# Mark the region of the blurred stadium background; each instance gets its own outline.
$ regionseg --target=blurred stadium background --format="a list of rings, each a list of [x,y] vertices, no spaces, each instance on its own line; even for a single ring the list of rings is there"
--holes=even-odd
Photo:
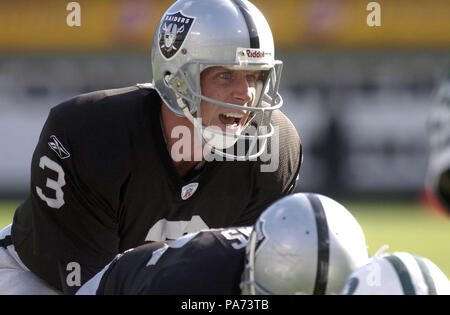
[[[450,65],[450,0],[415,0],[377,1],[381,7],[381,27],[369,27],[366,22],[368,0],[252,0],[266,16],[272,28],[276,43],[277,57],[285,62],[281,91],[285,101],[283,110],[296,126],[304,145],[305,156],[298,191],[312,191],[322,193],[341,201],[354,213],[365,231],[371,255],[383,244],[390,244],[390,251],[399,250],[409,251],[430,258],[449,276],[450,272],[450,226],[448,218],[433,211],[429,205],[423,202],[422,189],[426,174],[428,157],[427,122],[433,91]],[[68,1],[56,0],[0,1],[0,199],[0,224],[4,226],[10,222],[15,208],[28,192],[31,156],[49,109],[64,100],[81,93],[151,81],[150,50],[154,31],[161,15],[171,4],[172,0],[81,0],[81,27],[69,27],[66,23]]]

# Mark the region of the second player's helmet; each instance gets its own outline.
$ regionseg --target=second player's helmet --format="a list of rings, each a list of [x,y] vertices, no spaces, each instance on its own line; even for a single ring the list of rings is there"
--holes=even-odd
[[[243,294],[313,294],[318,295],[339,293],[348,277],[353,271],[367,263],[369,259],[364,234],[358,222],[346,208],[331,198],[316,194],[297,193],[283,198],[271,205],[258,219],[251,234],[247,248],[246,266],[242,277],[241,288]]]
[[[352,273],[346,282],[341,294],[348,295],[450,295],[450,285],[449,281],[445,275],[433,262],[426,258],[406,252],[395,252],[395,253],[378,256],[373,257],[368,264],[361,267]]]
[[[240,159],[254,158],[262,154],[265,148],[267,138],[271,137],[274,132],[270,119],[272,111],[282,106],[282,99],[278,92],[279,81],[281,74],[282,62],[274,59],[274,43],[270,27],[262,13],[252,4],[245,0],[179,0],[168,9],[158,24],[153,42],[152,55],[153,84],[164,102],[175,114],[187,117],[197,129],[204,143],[221,156]],[[252,107],[245,107],[251,113],[245,129],[240,134],[233,134],[208,128],[201,124],[200,105],[202,101],[233,109],[243,109],[240,105],[222,102],[203,96],[200,85],[200,75],[203,70],[214,65],[236,70],[259,70],[261,74],[256,86],[255,100]],[[233,146],[239,139],[249,142],[250,148],[257,148],[240,155],[225,153],[226,149]]]

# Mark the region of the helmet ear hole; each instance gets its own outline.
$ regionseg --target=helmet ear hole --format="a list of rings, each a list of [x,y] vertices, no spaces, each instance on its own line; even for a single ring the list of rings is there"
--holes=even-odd
[[[167,71],[166,71],[163,76],[163,81],[166,86],[169,87],[169,83],[171,75],[171,72]]]

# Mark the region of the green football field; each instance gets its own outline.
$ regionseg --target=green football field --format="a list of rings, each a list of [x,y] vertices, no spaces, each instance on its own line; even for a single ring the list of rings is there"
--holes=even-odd
[[[419,203],[389,202],[380,201],[369,203],[358,203],[354,202],[350,203],[342,202],[358,221],[362,227],[365,234],[368,247],[369,254],[373,255],[381,246],[385,244],[389,246],[387,252],[404,251],[416,254],[431,259],[449,278],[450,274],[450,218]]]
[[[426,257],[433,261],[449,278],[450,274],[450,219],[418,203],[394,202],[349,202],[341,201],[359,222],[365,233],[369,254],[373,255],[381,246],[385,244],[389,246],[388,251],[405,251]],[[5,226],[11,223],[14,210],[19,203],[11,201],[8,202],[4,201],[0,203],[0,226]]]

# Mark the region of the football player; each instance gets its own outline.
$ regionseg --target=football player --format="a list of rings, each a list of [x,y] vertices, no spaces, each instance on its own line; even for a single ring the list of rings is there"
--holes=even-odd
[[[428,171],[425,186],[426,195],[428,199],[435,208],[441,210],[441,212],[450,215],[450,70],[447,76],[439,86],[434,97],[429,119],[428,132],[429,130],[430,153]]]
[[[119,255],[100,272],[91,278],[76,294],[118,295],[163,294],[169,295],[266,294],[286,295],[291,294],[338,294],[351,273],[368,262],[368,254],[364,235],[360,226],[353,216],[342,205],[326,196],[315,194],[297,193],[285,197],[274,203],[264,211],[253,227],[231,228],[207,230],[186,235],[169,244],[161,242],[141,246]]]
[[[375,255],[368,264],[361,267],[352,273],[346,282],[341,294],[348,295],[450,295],[450,284],[448,279],[442,271],[431,261],[424,257],[405,252],[396,252],[389,254]]]
[[[3,230],[0,242],[0,294],[10,292],[32,294],[46,293],[50,290],[72,294],[119,253],[146,243],[177,239],[185,234],[209,228],[252,225],[269,204],[295,190],[302,159],[301,143],[295,127],[279,110],[283,103],[278,91],[282,62],[275,60],[273,39],[267,20],[254,5],[244,0],[179,0],[165,12],[156,29],[151,56],[153,75],[153,84],[144,84],[111,90],[99,91],[77,96],[51,109],[34,152],[31,167],[30,195],[16,210],[12,225]],[[34,280],[38,284],[28,287],[22,284]]]

